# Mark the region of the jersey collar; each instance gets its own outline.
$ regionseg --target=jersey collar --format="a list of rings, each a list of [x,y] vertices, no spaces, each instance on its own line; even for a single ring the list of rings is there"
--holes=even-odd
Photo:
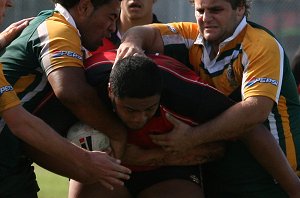
[[[55,10],[59,12],[76,30],[77,28],[78,35],[81,36],[79,31],[76,26],[76,24],[73,18],[66,8],[64,8],[61,4],[57,3],[55,5]]]
[[[81,36],[81,35],[79,31],[76,26],[76,24],[73,18],[66,8],[64,8],[61,4],[57,3],[55,5],[55,10],[59,12],[77,31],[80,38]],[[85,58],[87,58],[92,55],[91,54],[84,46],[81,46],[82,50],[84,54]]]
[[[224,46],[227,43],[231,41],[237,37],[246,26],[247,24],[246,18],[245,16],[237,27],[232,35],[233,36],[231,36],[226,39],[221,43],[220,42],[220,46]],[[198,35],[198,36],[195,42],[193,43],[197,45],[201,45],[205,46],[206,44],[206,43],[203,37],[199,34]]]

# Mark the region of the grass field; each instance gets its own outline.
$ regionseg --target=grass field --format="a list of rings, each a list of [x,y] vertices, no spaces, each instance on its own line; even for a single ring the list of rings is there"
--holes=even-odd
[[[41,189],[37,196],[40,198],[67,198],[68,188],[68,178],[63,177],[52,173],[42,168],[35,164],[34,166],[35,168],[35,172],[37,176],[37,180],[40,188]]]

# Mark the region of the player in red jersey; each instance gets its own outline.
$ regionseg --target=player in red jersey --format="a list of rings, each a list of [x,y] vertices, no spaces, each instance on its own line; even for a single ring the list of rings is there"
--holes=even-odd
[[[126,197],[130,197],[127,190],[133,195],[141,197],[150,195],[156,197],[160,195],[166,196],[165,190],[169,188],[176,189],[181,189],[180,192],[174,191],[174,194],[166,194],[173,197],[179,196],[180,197],[187,193],[181,185],[177,187],[172,182],[177,179],[183,182],[187,178],[197,178],[197,174],[191,174],[193,169],[184,165],[200,164],[212,160],[216,157],[220,157],[222,150],[219,145],[202,145],[202,148],[197,147],[188,151],[177,152],[176,154],[165,151],[164,149],[153,144],[150,138],[152,133],[164,133],[170,131],[177,122],[172,117],[171,120],[166,118],[166,112],[169,112],[180,120],[191,125],[196,125],[206,121],[216,116],[220,113],[235,103],[215,89],[202,82],[197,75],[185,66],[178,62],[166,56],[149,55],[155,62],[158,66],[163,79],[163,87],[162,92],[148,91],[158,86],[160,81],[155,79],[152,74],[144,71],[144,75],[135,71],[131,71],[129,66],[128,71],[118,71],[118,69],[114,69],[110,78],[110,84],[108,93],[104,91],[107,85],[108,79],[115,56],[115,52],[105,52],[88,59],[86,63],[88,79],[92,85],[96,86],[102,99],[106,98],[108,105],[111,104],[114,110],[125,124],[130,128],[128,135],[128,141],[131,145],[127,147],[127,149],[124,160],[128,165],[139,165],[139,167],[133,166],[129,166],[134,169],[131,178],[126,184],[126,188],[117,189],[111,196]],[[71,197],[91,197],[105,193],[99,185],[85,186],[71,181],[70,193]],[[131,57],[122,63],[126,65],[139,65],[133,61],[140,57]],[[277,192],[282,193],[282,191],[278,185],[274,184],[271,188]],[[257,131],[261,134],[268,131],[262,128]],[[283,170],[290,170],[287,163],[283,163],[287,168]],[[135,74],[122,76],[125,72]],[[281,153],[282,160],[287,161]],[[270,184],[274,183],[270,176]],[[158,187],[161,191],[155,191]],[[118,79],[115,83],[113,79]],[[110,99],[106,97],[109,95]],[[166,185],[159,186],[166,183]]]

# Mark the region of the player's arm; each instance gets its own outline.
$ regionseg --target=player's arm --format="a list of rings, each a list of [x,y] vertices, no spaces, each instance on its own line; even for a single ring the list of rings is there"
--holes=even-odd
[[[217,116],[213,119],[197,126],[196,127],[192,127],[186,124],[171,116],[168,117],[169,121],[172,122],[175,127],[170,133],[158,135],[152,135],[151,137],[153,142],[164,147],[169,149],[171,151],[177,151],[189,149],[195,146],[211,142],[235,139],[240,139],[248,132],[265,121],[273,105],[274,104],[272,100],[266,97],[250,97],[245,100],[235,104]]]
[[[101,103],[95,89],[90,86],[86,81],[85,74],[83,68],[75,67],[64,67],[53,71],[48,75],[48,79],[52,87],[57,98],[77,116],[80,120],[88,125],[93,127],[100,131],[105,131],[106,135],[110,138],[113,149],[115,153],[116,157],[121,157],[125,145],[126,139],[126,131],[124,127],[121,123],[116,117],[105,105]]]
[[[162,38],[159,30],[156,28],[150,25],[146,25],[142,26],[138,26],[130,28],[123,36],[122,38],[122,42],[117,51],[116,61],[119,59],[126,57],[130,55],[137,54],[144,55],[144,50],[142,49],[147,49],[147,53],[163,53],[164,51],[164,46]]]
[[[2,117],[15,135],[22,140],[27,143],[40,152],[46,153],[38,157],[42,161],[44,160],[55,159],[51,162],[61,171],[62,175],[77,179],[84,182],[100,182],[107,187],[111,188],[113,184],[123,185],[121,179],[126,179],[130,171],[126,168],[120,165],[120,161],[113,158],[102,152],[90,152],[80,148],[72,144],[57,133],[44,122],[40,119],[27,112],[22,106],[18,105],[2,112]],[[52,164],[46,164],[49,166]]]
[[[201,145],[189,150],[182,152],[169,152],[159,147],[160,148],[147,149],[143,149],[137,146],[133,145],[127,145],[126,150],[123,161],[128,165],[143,166],[167,166],[196,165],[201,164],[215,160],[220,158],[224,155],[225,148],[224,144],[220,142],[210,143]]]

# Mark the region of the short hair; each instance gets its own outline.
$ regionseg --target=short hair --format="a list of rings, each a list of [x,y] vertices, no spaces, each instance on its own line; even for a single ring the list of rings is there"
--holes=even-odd
[[[245,16],[248,17],[249,17],[250,13],[251,6],[252,2],[252,0],[225,0],[229,2],[234,10],[238,7],[241,6],[245,6]],[[194,4],[194,0],[189,0],[190,3]]]
[[[73,7],[79,3],[81,1],[79,0],[51,0],[55,3],[59,3],[60,4],[67,9],[69,9]],[[97,8],[101,6],[109,3],[114,0],[91,0],[92,3],[95,8]],[[121,1],[123,0],[118,0]]]
[[[150,58],[142,56],[129,56],[122,59],[117,62],[114,66],[110,74],[109,82],[113,94],[117,97],[122,99],[126,97],[133,98],[140,98],[150,97],[156,95],[161,95],[163,87],[163,83],[162,76],[158,67]]]

